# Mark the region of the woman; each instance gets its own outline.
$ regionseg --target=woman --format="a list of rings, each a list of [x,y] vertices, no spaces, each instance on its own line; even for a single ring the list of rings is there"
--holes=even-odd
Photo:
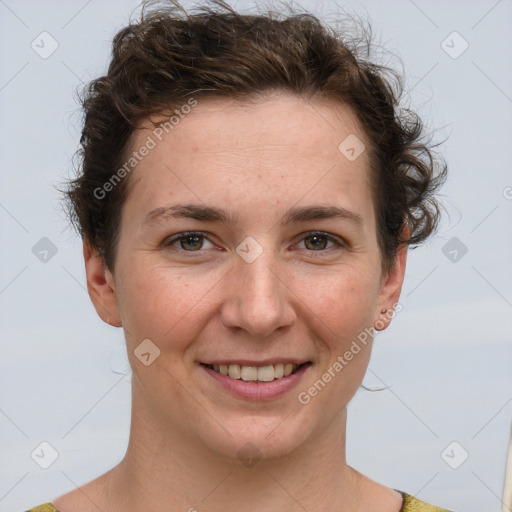
[[[89,295],[101,320],[124,329],[132,375],[132,416],[129,445],[123,461],[99,478],[32,511],[119,511],[219,510],[379,512],[442,511],[404,492],[379,484],[347,465],[345,454],[347,406],[363,380],[369,361],[375,331],[386,329],[399,306],[408,246],[424,241],[437,227],[440,209],[434,196],[447,171],[421,139],[423,126],[414,113],[399,108],[400,82],[390,70],[367,62],[313,16],[240,15],[221,1],[188,14],[174,1],[169,7],[143,11],[140,21],[121,30],[114,39],[112,60],[107,75],[92,81],[85,94],[80,173],[67,190],[72,220],[82,236]]]

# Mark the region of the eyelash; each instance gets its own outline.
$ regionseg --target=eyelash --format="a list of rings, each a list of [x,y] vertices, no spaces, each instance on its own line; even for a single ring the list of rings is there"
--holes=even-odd
[[[339,247],[333,247],[322,249],[317,251],[306,249],[314,257],[321,257],[322,254],[328,253],[332,249],[342,249],[347,245],[336,237],[328,233],[317,231],[312,231],[304,234],[302,241],[308,238],[316,236],[323,238],[325,238]],[[191,231],[189,232],[183,232],[166,239],[162,242],[161,247],[163,248],[167,248],[171,247],[173,243],[178,242],[192,236],[197,236],[206,239],[212,243],[203,232]],[[195,251],[189,251],[185,249],[175,247],[173,248],[181,252],[194,253],[199,253],[203,252],[202,249]],[[313,253],[322,253],[318,255]]]

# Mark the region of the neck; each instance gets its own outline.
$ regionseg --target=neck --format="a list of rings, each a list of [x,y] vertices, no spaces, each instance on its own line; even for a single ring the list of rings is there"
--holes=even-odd
[[[122,461],[108,473],[108,509],[114,511],[130,509],[157,512],[180,510],[192,512],[206,510],[213,512],[224,511],[235,503],[237,509],[253,509],[256,503],[259,511],[264,512],[315,510],[319,512],[335,510],[341,511],[356,510],[360,489],[360,474],[347,465],[345,455],[346,423],[346,407],[320,435],[313,436],[297,448],[279,457],[255,459],[252,464],[215,452],[187,433],[173,429],[161,419],[157,421],[134,386],[132,394],[132,416],[129,445]]]

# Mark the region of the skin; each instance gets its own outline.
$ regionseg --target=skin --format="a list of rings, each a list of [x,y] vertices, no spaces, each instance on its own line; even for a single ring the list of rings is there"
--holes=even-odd
[[[351,162],[337,148],[350,133],[369,144],[349,107],[324,100],[305,100],[288,94],[274,94],[244,105],[227,99],[203,99],[137,166],[130,178],[130,191],[123,210],[115,272],[110,272],[97,252],[85,240],[84,253],[89,294],[100,317],[112,325],[124,327],[132,373],[132,419],[129,444],[124,459],[108,473],[52,502],[62,512],[80,511],[163,510],[223,511],[234,502],[240,510],[280,511],[399,512],[402,497],[395,491],[371,480],[348,465],[345,458],[346,407],[364,378],[371,352],[372,340],[305,406],[298,402],[297,395],[314,384],[363,331],[381,319],[381,328],[387,328],[391,317],[380,313],[398,303],[405,270],[406,246],[400,249],[390,271],[382,274],[370,185],[368,150]],[[290,356],[313,362],[294,390],[274,400],[252,401],[235,398],[213,383],[198,362],[221,358],[262,360]],[[147,213],[158,207],[178,203],[190,203],[227,208],[239,217],[235,225],[184,218],[170,219],[151,227],[142,224]],[[291,207],[321,204],[341,206],[362,216],[361,224],[345,219],[319,219],[282,226],[279,221]],[[147,367],[135,357],[134,351],[143,339],[150,339],[160,350],[160,356]],[[238,255],[235,248],[250,235],[264,251],[250,264]],[[206,238],[196,241],[161,245],[167,238],[186,231],[201,231]],[[250,442],[261,458],[251,467],[244,465],[236,453]],[[319,250],[307,236],[310,231],[329,233],[345,242],[342,247],[321,237]],[[131,138],[131,151],[143,145],[152,129],[148,123]]]

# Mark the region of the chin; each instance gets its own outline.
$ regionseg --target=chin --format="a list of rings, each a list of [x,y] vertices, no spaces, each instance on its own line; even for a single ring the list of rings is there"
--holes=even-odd
[[[300,449],[313,433],[310,429],[310,425],[305,421],[301,421],[297,416],[279,417],[268,418],[264,417],[246,416],[239,421],[224,426],[231,435],[217,425],[218,437],[209,436],[204,442],[211,450],[230,459],[235,459],[248,467],[252,467],[261,461],[268,461],[292,454],[296,450]]]

